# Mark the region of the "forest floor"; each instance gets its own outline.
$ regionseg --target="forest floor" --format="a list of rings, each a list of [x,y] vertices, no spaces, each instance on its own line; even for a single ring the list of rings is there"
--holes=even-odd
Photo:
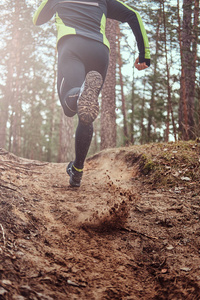
[[[55,300],[85,299],[89,300],[108,299],[140,299],[144,300],[157,299],[200,299],[200,141],[189,142],[164,143],[105,150],[89,158],[85,165],[81,188],[71,188],[68,183],[69,179],[66,173],[66,164],[46,163],[19,158],[1,148],[0,151],[0,299],[19,300],[28,299]]]

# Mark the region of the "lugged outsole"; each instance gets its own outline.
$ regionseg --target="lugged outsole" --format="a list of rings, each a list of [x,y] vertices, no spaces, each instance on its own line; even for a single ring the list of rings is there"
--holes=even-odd
[[[85,82],[84,83],[81,89],[80,95],[78,101],[77,105],[78,107],[78,113],[79,119],[82,123],[86,124],[90,124],[97,118],[99,111],[99,105],[98,100],[99,92],[102,86],[103,82],[102,76],[97,72],[95,71],[90,71],[86,76]]]

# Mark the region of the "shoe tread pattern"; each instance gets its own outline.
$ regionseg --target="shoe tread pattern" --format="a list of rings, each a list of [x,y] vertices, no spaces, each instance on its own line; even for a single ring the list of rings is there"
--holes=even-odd
[[[84,83],[83,90],[80,95],[78,102],[78,115],[81,122],[87,125],[91,123],[95,120],[98,115],[99,111],[99,105],[98,100],[99,92],[101,88],[103,82],[102,77],[99,73],[95,71],[90,71],[86,76],[85,82]]]

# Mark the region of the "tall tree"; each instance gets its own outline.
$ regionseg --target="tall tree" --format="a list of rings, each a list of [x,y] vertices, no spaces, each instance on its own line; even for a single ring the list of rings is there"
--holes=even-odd
[[[24,1],[15,1],[14,6],[14,15],[13,13],[14,18],[13,23],[14,21],[13,31],[12,46],[13,50],[12,50],[11,54],[13,57],[12,58],[15,62],[15,78],[13,78],[13,94],[12,103],[13,115],[12,113],[13,118],[12,127],[12,131],[13,141],[12,150],[16,155],[20,155],[20,151],[21,141],[20,136],[21,132],[21,107],[22,103],[21,98],[21,86],[22,82],[20,79],[22,72],[22,46],[23,46],[21,42],[22,38],[22,28],[20,22],[20,17],[19,19],[21,7],[24,6]]]
[[[60,162],[65,162],[73,159],[74,152],[73,145],[73,127],[74,129],[73,123],[73,119],[71,118],[66,117],[63,112],[62,110],[61,112],[61,116],[59,134],[59,144],[58,157],[57,162],[62,163]]]
[[[147,141],[150,142],[151,140],[152,122],[155,120],[153,120],[155,113],[154,108],[155,110],[155,96],[157,80],[157,69],[159,52],[159,48],[160,32],[160,28],[162,19],[161,17],[162,11],[161,4],[160,2],[160,6],[157,12],[158,19],[157,17],[158,22],[155,24],[157,24],[155,40],[156,42],[156,46],[154,58],[153,63],[153,67],[152,65],[153,70],[152,87],[151,92],[150,107],[148,113],[148,120],[147,137]]]
[[[110,43],[110,60],[107,74],[102,93],[101,119],[101,150],[107,148],[116,146],[116,125],[115,102],[115,96],[116,74],[116,31],[117,21],[108,19],[106,27],[106,34]]]
[[[179,45],[180,49],[181,67],[181,73],[180,88],[180,92],[179,111],[179,131],[181,134],[183,139],[188,140],[189,137],[188,132],[188,119],[187,108],[186,89],[186,84],[185,71],[185,67],[183,59],[183,49],[181,33],[181,26],[180,9],[179,0],[177,0],[178,16],[178,29]]]
[[[196,79],[195,74],[196,74],[197,44],[197,31],[199,12],[199,1],[187,0],[183,0],[183,11],[182,34],[181,36],[182,40],[182,62],[183,62],[182,66],[185,79],[185,86],[184,88],[182,80],[181,85],[182,92],[185,87],[186,96],[187,110],[187,115],[188,123],[184,128],[185,130],[181,127],[184,139],[194,139],[195,137],[194,109],[195,87],[195,83]]]
[[[57,55],[57,50],[55,49],[54,61],[53,68],[53,85],[51,95],[51,99],[50,108],[51,116],[49,117],[50,121],[49,132],[49,140],[47,152],[47,160],[50,161],[52,160],[52,150],[53,136],[54,128],[55,118],[56,100],[55,94],[56,84],[56,79],[57,71],[56,73]]]
[[[124,89],[124,85],[123,81],[122,68],[123,64],[121,54],[120,40],[121,36],[119,24],[117,24],[117,51],[118,57],[119,75],[119,79],[121,94],[122,109],[123,123],[124,142],[126,144],[128,141],[128,132],[127,125],[126,108],[125,100]]]
[[[14,62],[15,50],[12,45],[12,41],[14,37],[14,32],[12,31],[14,19],[13,15],[11,12],[13,8],[13,3],[9,3],[4,1],[4,2],[0,4],[0,8],[4,13],[4,17],[1,19],[5,25],[1,24],[4,29],[1,35],[5,38],[1,42],[0,57],[1,55],[1,67],[5,66],[5,71],[1,79],[3,82],[1,85],[1,94],[2,94],[0,106],[0,147],[6,148],[7,124],[9,116],[8,109],[12,99],[13,89],[13,82],[12,80],[14,72]],[[8,37],[12,37],[9,40]],[[6,36],[5,34],[6,31]]]
[[[169,60],[168,56],[167,39],[166,19],[165,12],[165,5],[163,0],[163,16],[164,34],[164,40],[165,58],[166,62],[167,80],[167,117],[166,124],[165,141],[168,142],[169,140],[169,131],[170,113],[171,113],[173,128],[174,136],[175,142],[176,140],[176,128],[174,120],[171,97],[171,93],[170,76],[170,71],[169,64],[168,60]]]
[[[193,50],[194,64],[194,72],[196,72],[197,68],[197,61],[198,57],[197,55],[198,43],[198,39],[199,33],[198,35],[199,30],[198,25],[199,27],[199,15],[200,5],[199,0],[195,0],[194,13],[194,21],[193,32],[194,38],[193,47],[192,52]],[[197,121],[195,121],[195,128],[197,128],[197,130],[195,130],[195,135],[198,136],[199,136],[199,130],[198,117],[200,120],[200,115],[198,116],[197,117]],[[199,101],[199,106],[200,104],[200,98],[198,97],[199,95],[199,89],[196,83],[195,89],[196,87],[197,101]],[[197,79],[196,77],[195,79]]]
[[[135,71],[134,64],[136,57],[135,58],[135,54],[133,51],[133,77],[131,87],[131,106],[130,123],[130,140],[131,144],[134,144],[135,141],[134,136],[135,116],[134,118],[135,108]]]
[[[145,93],[146,83],[146,79],[143,79],[143,95],[142,99],[141,112],[141,118],[140,129],[141,127],[140,131],[141,129],[140,143],[143,144],[144,144],[146,139],[145,136],[145,126],[144,122],[145,116]]]

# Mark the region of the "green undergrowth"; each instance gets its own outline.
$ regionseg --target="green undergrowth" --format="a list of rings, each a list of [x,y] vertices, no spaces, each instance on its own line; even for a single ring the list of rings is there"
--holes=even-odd
[[[134,166],[137,170],[137,176],[141,178],[145,181],[153,186],[160,187],[166,186],[171,187],[178,186],[182,185],[190,187],[194,186],[195,189],[200,187],[200,139],[195,141],[181,141],[175,142],[154,144],[150,144],[138,146],[132,146],[128,149],[130,150],[125,156],[126,163],[129,168]]]

